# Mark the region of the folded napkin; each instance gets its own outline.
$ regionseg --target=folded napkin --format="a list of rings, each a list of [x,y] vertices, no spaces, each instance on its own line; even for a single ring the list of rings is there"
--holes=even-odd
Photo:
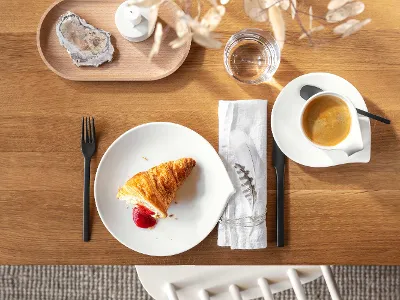
[[[237,192],[229,200],[225,210],[221,217],[218,230],[218,246],[229,246],[233,249],[255,249],[267,247],[266,213],[267,193],[266,151],[267,133],[267,100],[242,100],[238,101],[219,101],[219,153]]]

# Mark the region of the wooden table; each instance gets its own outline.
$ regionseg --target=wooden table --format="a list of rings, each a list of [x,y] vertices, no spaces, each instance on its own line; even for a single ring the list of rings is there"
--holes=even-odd
[[[101,222],[92,199],[92,242],[82,243],[82,206],[83,158],[80,149],[80,124],[82,115],[95,115],[100,147],[93,160],[92,177],[105,150],[123,132],[140,124],[155,121],[171,121],[190,127],[205,137],[217,149],[218,143],[217,108],[219,99],[241,99],[264,98],[270,100],[269,111],[279,92],[278,88],[267,85],[253,86],[240,85],[226,74],[222,61],[222,50],[212,51],[193,45],[186,61],[179,70],[167,78],[156,82],[75,82],[64,80],[48,70],[40,58],[36,48],[36,28],[41,15],[53,0],[15,1],[0,1],[0,246],[0,264],[316,264],[400,264],[400,150],[398,136],[400,132],[400,96],[399,6],[393,1],[368,1],[362,18],[372,17],[372,23],[351,38],[333,40],[328,32],[322,34],[312,49],[304,41],[297,41],[298,28],[293,21],[288,20],[290,42],[285,45],[281,65],[276,75],[277,82],[283,86],[301,74],[318,71],[327,71],[346,78],[355,85],[364,96],[370,111],[390,118],[393,122],[390,126],[372,121],[372,155],[370,164],[347,165],[323,169],[306,168],[292,162],[288,163],[286,201],[286,246],[281,249],[275,248],[275,185],[274,170],[271,165],[271,133],[268,131],[268,234],[269,248],[255,251],[236,251],[216,246],[216,229],[200,245],[185,253],[172,257],[158,258],[145,256],[130,250],[114,239]],[[227,13],[221,28],[224,43],[232,33],[247,27],[267,28],[267,24],[254,24],[247,19],[242,9],[242,1],[234,1],[227,6]]]

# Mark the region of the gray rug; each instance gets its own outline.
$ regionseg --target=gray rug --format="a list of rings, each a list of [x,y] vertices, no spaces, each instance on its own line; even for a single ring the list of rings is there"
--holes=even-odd
[[[68,300],[103,300],[107,299],[124,300],[148,300],[152,299],[141,286],[133,266],[0,266],[0,300]],[[400,300],[400,266],[390,266],[384,267],[368,266],[364,267],[356,266],[335,266],[333,270],[343,299],[360,300]],[[320,278],[304,286],[309,299],[330,299],[329,293],[323,279]],[[292,289],[275,295],[275,300],[283,300],[296,299]]]

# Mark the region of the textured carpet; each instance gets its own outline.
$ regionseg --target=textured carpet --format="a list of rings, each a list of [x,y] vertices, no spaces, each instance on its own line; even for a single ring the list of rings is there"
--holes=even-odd
[[[22,300],[26,299],[33,300],[103,300],[107,299],[124,300],[148,300],[152,299],[141,286],[133,266],[0,266],[0,300]],[[400,266],[377,267],[373,266],[360,267],[356,266],[338,266],[332,268],[343,299],[360,300],[400,300]],[[309,299],[330,299],[329,293],[323,279],[320,278],[304,286]],[[292,289],[275,295],[275,300],[287,300],[296,299]]]

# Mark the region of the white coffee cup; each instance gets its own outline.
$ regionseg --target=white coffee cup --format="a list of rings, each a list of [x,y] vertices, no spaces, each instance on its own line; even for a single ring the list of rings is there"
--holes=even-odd
[[[350,100],[343,96],[334,92],[323,91],[314,95],[307,100],[304,105],[301,111],[299,123],[301,132],[306,139],[314,146],[324,150],[343,150],[349,157],[355,153],[360,151],[364,148],[358,116],[356,109]],[[318,98],[322,96],[329,96],[333,96],[340,99],[345,102],[350,112],[351,120],[350,131],[346,137],[342,141],[337,144],[333,146],[325,146],[314,143],[304,132],[303,123],[304,112],[309,105]],[[323,101],[322,99],[317,101]]]

